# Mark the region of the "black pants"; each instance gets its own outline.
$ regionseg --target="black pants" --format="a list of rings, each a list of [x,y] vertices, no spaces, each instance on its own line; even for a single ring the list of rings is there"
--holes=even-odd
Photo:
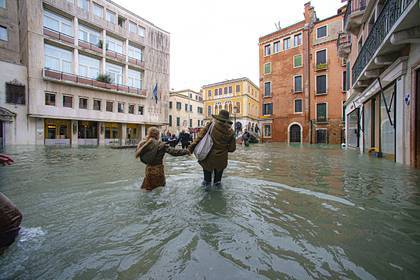
[[[189,142],[181,142],[182,146],[182,149],[185,149],[189,146]]]
[[[211,171],[203,170],[204,174],[204,181],[207,183],[211,183],[212,181],[212,174],[214,171],[214,183],[218,183],[221,182],[222,177],[223,173],[224,170],[218,171],[217,170]]]

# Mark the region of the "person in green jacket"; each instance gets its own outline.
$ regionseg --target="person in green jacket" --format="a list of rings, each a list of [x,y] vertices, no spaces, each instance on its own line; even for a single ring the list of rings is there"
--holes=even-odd
[[[225,110],[221,110],[219,115],[213,115],[214,126],[211,135],[213,142],[212,148],[206,158],[198,163],[203,167],[204,179],[203,186],[207,187],[211,185],[213,172],[214,174],[214,186],[221,186],[221,181],[224,169],[227,167],[228,161],[228,152],[233,153],[236,149],[236,141],[233,129],[231,127],[233,123],[230,119],[229,112]],[[187,149],[192,153],[197,145],[203,138],[206,134],[212,123],[210,121],[199,133],[197,137],[194,141]]]

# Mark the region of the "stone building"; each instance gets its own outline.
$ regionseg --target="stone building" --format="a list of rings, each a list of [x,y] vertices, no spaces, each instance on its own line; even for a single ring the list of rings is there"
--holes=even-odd
[[[304,5],[304,20],[259,38],[260,76],[260,86],[261,120],[264,141],[270,141],[304,143],[319,143],[340,144],[344,139],[343,104],[345,100],[345,85],[343,78],[346,74],[343,62],[337,55],[337,38],[342,29],[343,9],[339,10],[337,14],[326,19],[318,20],[314,9],[309,2]]]
[[[211,119],[212,114],[218,114],[220,110],[224,109],[230,112],[232,118],[235,122],[235,128],[238,133],[244,129],[253,130],[258,126],[259,120],[259,88],[249,79],[245,77],[206,85],[202,86],[202,91],[204,102],[204,107],[207,121]]]
[[[346,138],[348,147],[359,149],[363,153],[367,153],[416,167],[420,167],[420,100],[419,96],[420,86],[420,9],[418,0],[349,0],[344,18],[344,32],[340,34],[340,38],[338,42],[338,51],[341,57],[346,60],[348,72],[347,82],[350,86],[347,92],[347,100],[345,104],[346,128]]]
[[[0,10],[0,60],[14,70],[1,77],[0,82],[6,85],[0,89],[0,106],[3,112],[9,111],[11,121],[2,121],[2,136],[4,144],[87,145],[97,145],[134,143],[143,137],[148,126],[152,125],[161,126],[166,123],[168,115],[169,79],[169,51],[170,37],[168,33],[130,11],[109,0],[2,0]]]
[[[169,111],[168,124],[166,127],[165,131],[168,131],[172,134],[177,134],[183,130],[188,131],[196,132],[200,128],[202,128],[204,123],[203,100],[201,92],[196,92],[192,90],[188,89],[186,90],[176,91],[170,92],[169,101]]]

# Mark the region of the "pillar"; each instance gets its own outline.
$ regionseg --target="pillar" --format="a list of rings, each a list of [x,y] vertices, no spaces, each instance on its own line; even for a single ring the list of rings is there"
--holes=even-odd
[[[71,123],[71,146],[73,147],[77,147],[78,145],[78,121],[76,120],[72,120]]]
[[[104,146],[105,144],[105,126],[104,122],[98,122],[98,145],[100,146]]]
[[[121,134],[120,143],[121,145],[125,145],[126,144],[127,136],[127,125],[128,124],[125,123],[121,124]]]
[[[79,39],[78,32],[79,27],[78,24],[78,19],[79,18],[75,17],[73,19],[74,26],[73,27],[74,41],[74,45],[77,46],[78,46],[78,37]]]

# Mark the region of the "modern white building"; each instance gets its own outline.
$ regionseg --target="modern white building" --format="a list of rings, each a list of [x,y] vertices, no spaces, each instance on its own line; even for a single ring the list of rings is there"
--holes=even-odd
[[[0,103],[1,115],[8,114],[9,121],[2,120],[2,140],[4,144],[87,145],[126,144],[136,142],[144,136],[148,126],[163,126],[168,118],[169,78],[169,57],[170,37],[168,33],[130,11],[109,0],[2,0],[0,4],[0,29],[2,36],[0,40],[0,59],[11,71],[1,76],[0,83],[7,85],[0,92]],[[25,98],[19,98],[23,93]]]

